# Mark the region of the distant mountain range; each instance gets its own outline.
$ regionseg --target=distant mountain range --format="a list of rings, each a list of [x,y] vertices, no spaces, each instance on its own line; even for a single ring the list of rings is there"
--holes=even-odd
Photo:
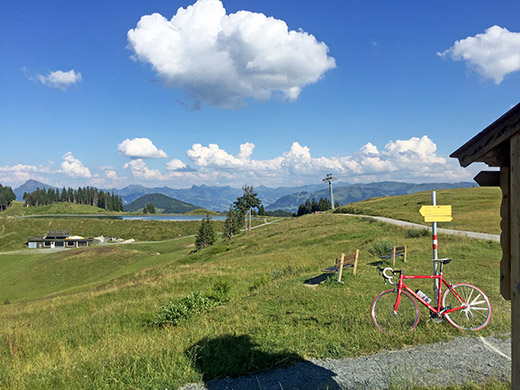
[[[454,188],[474,187],[476,185],[468,182],[448,183],[425,183],[419,184],[396,182],[387,181],[385,182],[377,182],[365,184],[354,184],[346,186],[333,186],[333,190],[334,202],[342,205],[363,200],[368,198],[401,195],[425,191]],[[265,210],[281,210],[293,212],[297,211],[299,205],[309,199],[329,198],[329,189],[323,189],[315,192],[299,192],[290,194],[280,198],[275,202],[267,206]]]
[[[146,195],[155,194],[161,194],[188,204],[211,210],[220,211],[227,210],[232,203],[243,193],[243,189],[226,186],[217,186],[195,185],[187,189],[174,189],[167,187],[160,187],[148,188],[141,185],[132,185],[119,189],[102,189],[120,195],[124,204],[128,205]],[[476,184],[466,182],[450,183],[428,183],[418,184],[386,181],[364,184],[351,184],[339,182],[334,182],[334,201],[343,205],[349,203],[373,197],[400,195],[423,191],[452,188],[472,187]],[[322,183],[312,185],[272,188],[260,186],[254,188],[266,210],[282,210],[292,212],[297,211],[299,205],[308,199],[324,197],[328,197],[328,186]],[[33,180],[29,180],[13,191],[19,200],[23,200],[23,192],[33,192],[37,188],[55,188],[46,184]]]
[[[153,204],[155,208],[157,213],[177,213],[181,214],[200,208],[200,207],[175,199],[174,199],[162,194],[154,193],[156,194],[149,194],[145,195],[130,203],[124,206],[124,211],[132,212],[136,211],[141,210],[147,205],[151,203]]]
[[[227,186],[218,186],[194,185],[190,188],[186,189],[174,189],[167,187],[160,187],[148,188],[141,185],[132,185],[119,189],[107,189],[122,197],[124,203],[130,203],[142,196],[153,193],[160,193],[169,197],[200,206],[203,208],[218,211],[225,211],[244,191],[240,188],[235,188]],[[263,186],[253,187],[264,205],[268,205],[277,201],[281,197],[293,193],[301,191],[317,191],[326,185],[322,184],[293,187],[287,187],[271,188]]]

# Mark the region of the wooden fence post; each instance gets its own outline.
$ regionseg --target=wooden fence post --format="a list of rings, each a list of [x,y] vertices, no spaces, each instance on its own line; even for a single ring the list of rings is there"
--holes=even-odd
[[[340,283],[341,281],[343,269],[343,267],[345,255],[346,254],[342,253],[340,258],[338,271],[338,275],[337,282]]]

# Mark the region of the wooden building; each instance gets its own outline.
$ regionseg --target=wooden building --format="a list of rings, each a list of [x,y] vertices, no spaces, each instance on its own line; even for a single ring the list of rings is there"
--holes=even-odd
[[[501,236],[502,258],[500,266],[500,290],[503,297],[511,302],[512,371],[512,389],[520,389],[520,102],[505,114],[458,149],[450,156],[458,159],[462,167],[466,167],[475,162],[483,162],[492,167],[498,167],[500,170],[490,171],[482,171],[474,178],[480,186],[498,186],[502,189],[501,218]]]
[[[76,236],[72,235],[67,231],[49,231],[43,236],[36,236],[32,238],[28,239],[27,244],[28,248],[32,249],[43,248],[72,248],[87,247],[92,243],[93,239],[80,236]]]

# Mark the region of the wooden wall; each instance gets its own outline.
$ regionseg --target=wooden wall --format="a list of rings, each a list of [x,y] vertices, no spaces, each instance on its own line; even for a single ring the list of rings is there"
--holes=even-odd
[[[512,389],[520,389],[520,131],[511,137],[510,144],[510,232],[511,264],[511,323],[512,345]]]

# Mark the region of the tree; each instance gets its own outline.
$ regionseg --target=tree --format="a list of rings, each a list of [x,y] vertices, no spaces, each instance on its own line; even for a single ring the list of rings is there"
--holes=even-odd
[[[298,217],[301,216],[305,215],[305,206],[304,204],[300,204],[298,208],[297,215]]]
[[[231,239],[235,234],[239,233],[240,229],[240,225],[241,215],[239,211],[234,209],[231,205],[227,214],[226,219],[224,223],[224,233],[227,238]]]
[[[153,203],[149,203],[143,207],[143,213],[146,213],[155,214],[156,212],[155,208]]]
[[[2,211],[6,209],[11,205],[12,201],[16,199],[16,197],[14,193],[11,188],[12,187],[4,186],[0,185],[0,211]]]
[[[263,205],[260,205],[258,209],[258,215],[261,216],[265,216],[267,215]]]
[[[318,202],[313,197],[311,204],[311,212],[313,213],[319,211],[320,211],[319,208]]]
[[[248,186],[246,183],[242,188],[244,192],[243,196],[238,198],[234,203],[234,207],[239,210],[244,214],[245,224],[245,230],[246,232],[251,230],[252,210],[254,208],[258,208],[261,204],[261,200],[257,197],[257,193],[254,192],[253,186]],[[248,224],[248,219],[246,214],[250,215],[249,216],[249,227]]]
[[[61,202],[74,202],[74,203],[100,207],[112,211],[123,211],[123,205],[121,197],[109,192],[99,191],[97,188],[91,187],[80,188],[76,190],[63,188],[61,192],[57,189],[50,188],[46,190],[37,188],[36,190],[30,193],[24,193],[23,198],[25,202],[25,206],[32,206],[36,207]]]
[[[206,218],[202,220],[202,223],[197,236],[195,245],[197,250],[199,250],[214,244],[216,238],[210,216],[206,214]]]
[[[320,198],[319,202],[318,203],[319,211],[326,211],[331,209],[331,207],[330,200],[327,198]]]
[[[312,211],[312,205],[309,199],[307,199],[304,205],[305,214],[310,214]]]

